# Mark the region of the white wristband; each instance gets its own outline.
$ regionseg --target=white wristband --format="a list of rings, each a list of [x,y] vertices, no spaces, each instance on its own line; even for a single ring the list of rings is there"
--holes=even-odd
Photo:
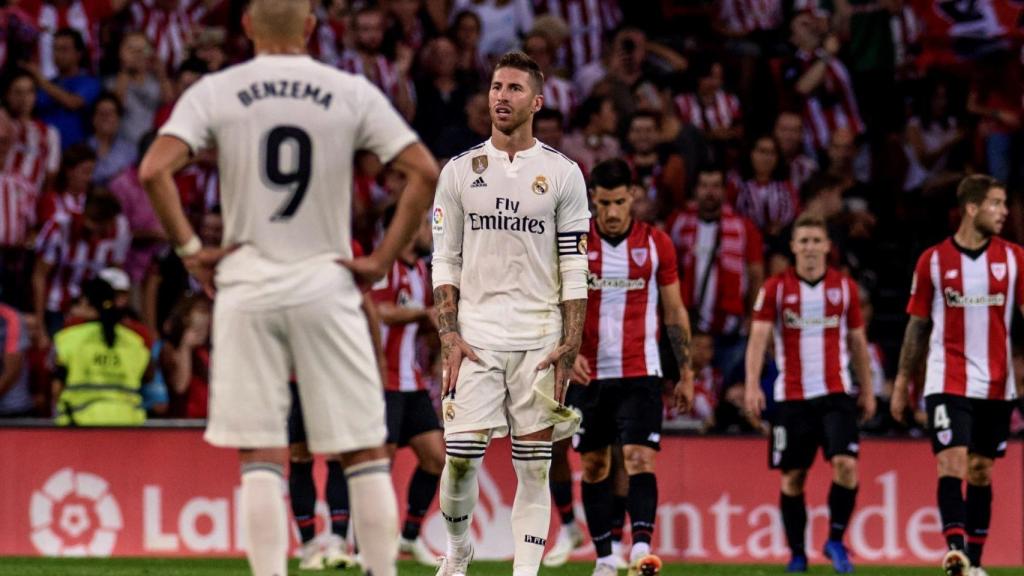
[[[185,244],[175,247],[174,251],[179,258],[186,258],[194,255],[200,252],[202,248],[202,243],[197,235],[193,235]]]

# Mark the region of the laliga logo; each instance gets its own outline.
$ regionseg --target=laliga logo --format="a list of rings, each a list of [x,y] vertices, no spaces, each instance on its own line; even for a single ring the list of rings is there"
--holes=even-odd
[[[31,541],[40,553],[47,556],[110,556],[116,543],[117,533],[123,526],[121,511],[116,501],[108,491],[109,485],[102,477],[86,472],[76,472],[70,468],[63,468],[51,476],[41,489],[33,492],[30,505]]]

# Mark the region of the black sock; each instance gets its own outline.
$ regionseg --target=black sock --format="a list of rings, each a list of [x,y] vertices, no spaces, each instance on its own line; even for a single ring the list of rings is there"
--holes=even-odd
[[[340,462],[330,460],[327,462],[328,468],[328,473],[326,489],[326,497],[330,512],[332,534],[338,535],[343,539],[347,537],[350,509],[347,482]]]
[[[972,566],[980,567],[983,548],[987,537],[991,519],[992,501],[993,493],[991,485],[987,486],[975,486],[968,483],[966,490],[966,500],[967,514],[966,518],[967,548],[968,556]]]
[[[628,496],[618,495],[612,495],[611,532],[613,542],[621,542],[623,534],[628,500]]]
[[[937,498],[943,527],[943,532],[949,549],[966,550],[965,541],[966,507],[962,491],[962,479],[943,475],[938,482]]]
[[[611,534],[612,482],[609,477],[604,480],[596,483],[581,482],[581,492],[588,528],[595,547],[596,553],[599,558],[611,555]]]
[[[551,481],[550,488],[553,500],[561,519],[562,525],[573,525],[575,521],[573,506],[572,481],[561,482]]]
[[[658,492],[656,478],[653,473],[632,474],[629,478],[628,508],[631,524],[632,544],[641,543],[650,544],[654,528],[657,508]]]
[[[315,507],[316,503],[316,487],[312,476],[313,462],[290,462],[289,487],[291,508],[297,524],[302,542],[307,543],[315,537],[316,529]]]
[[[804,495],[791,496],[780,494],[780,507],[788,544],[794,556],[806,556],[805,545],[805,532],[807,521],[807,513]]]
[[[409,540],[414,540],[419,536],[423,520],[436,494],[440,478],[438,475],[431,474],[418,467],[411,478],[408,490],[408,504],[406,518],[402,533],[402,537]]]
[[[830,523],[829,540],[838,541],[842,541],[848,524],[854,510],[857,492],[857,488],[849,489],[833,482],[828,497],[828,502],[830,514]]]

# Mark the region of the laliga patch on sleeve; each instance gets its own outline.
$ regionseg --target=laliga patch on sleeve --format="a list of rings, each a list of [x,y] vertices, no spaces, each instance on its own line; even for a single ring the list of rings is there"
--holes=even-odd
[[[432,231],[436,234],[444,234],[444,213],[443,208],[435,205],[432,216]]]

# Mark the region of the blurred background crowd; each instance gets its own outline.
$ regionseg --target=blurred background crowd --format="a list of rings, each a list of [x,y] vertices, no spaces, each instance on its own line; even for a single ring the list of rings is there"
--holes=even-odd
[[[521,49],[537,61],[546,75],[544,109],[535,116],[535,136],[577,161],[585,172],[604,159],[625,157],[637,177],[636,217],[664,227],[677,245],[684,300],[691,310],[699,401],[693,415],[666,414],[666,425],[726,433],[754,431],[740,413],[748,309],[762,280],[789,265],[788,227],[799,211],[812,210],[826,218],[834,245],[831,261],[859,282],[871,337],[875,388],[884,404],[895,369],[913,263],[924,248],[952,232],[957,222],[955,186],[965,173],[985,172],[1008,184],[1011,214],[1003,235],[1018,242],[1024,237],[1022,158],[1024,1],[1013,0],[650,0],[631,2],[600,0],[315,0],[318,25],[308,45],[313,58],[366,77],[382,90],[442,162],[490,136],[487,90],[491,63],[506,50]],[[0,0],[0,336],[4,345],[0,387],[0,416],[54,416],[55,398],[53,338],[60,328],[110,315],[108,292],[114,290],[118,322],[135,332],[153,361],[139,384],[149,418],[202,418],[206,415],[212,303],[190,280],[171,249],[138,180],[137,163],[181,94],[198,79],[252,56],[240,25],[244,0]],[[358,155],[354,185],[354,238],[368,252],[381,231],[381,216],[403,190],[402,177],[370,155]],[[176,178],[186,210],[205,243],[218,243],[221,235],[216,149],[199,154]],[[428,374],[436,356],[436,340],[425,330],[420,361]],[[883,410],[865,429],[881,433],[898,432]],[[1024,358],[1015,355],[1018,376],[1024,376]]]

